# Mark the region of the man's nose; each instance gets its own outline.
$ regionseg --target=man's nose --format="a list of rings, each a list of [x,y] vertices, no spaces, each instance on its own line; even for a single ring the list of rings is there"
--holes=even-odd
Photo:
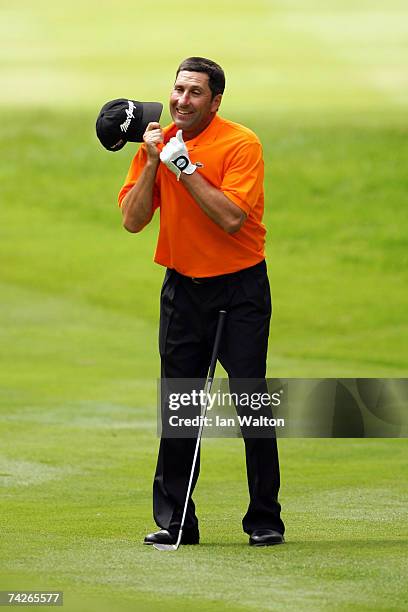
[[[179,99],[179,104],[186,105],[189,103],[189,96],[188,92],[183,92],[183,93]]]

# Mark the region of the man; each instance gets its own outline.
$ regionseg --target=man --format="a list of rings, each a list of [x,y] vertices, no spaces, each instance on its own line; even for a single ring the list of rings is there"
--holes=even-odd
[[[132,161],[125,184],[119,194],[124,226],[129,232],[139,232],[150,222],[156,208],[160,208],[160,229],[154,261],[167,267],[161,294],[159,344],[162,378],[206,378],[219,310],[226,309],[227,315],[218,357],[231,379],[265,377],[271,303],[264,253],[265,231],[262,220],[264,206],[262,147],[255,134],[245,127],[221,118],[217,114],[225,87],[224,71],[214,61],[192,56],[180,64],[170,99],[170,111],[174,123],[163,129],[155,121],[149,124],[144,135],[144,143]],[[279,467],[276,438],[245,438],[245,447],[250,503],[242,524],[251,545],[269,545],[282,543],[284,530],[278,501]],[[144,544],[174,543],[179,529],[195,444],[194,438],[161,438],[153,490],[154,519],[161,530],[146,536]],[[194,503],[190,497],[181,544],[196,544],[200,541]],[[192,488],[198,478],[198,461]]]

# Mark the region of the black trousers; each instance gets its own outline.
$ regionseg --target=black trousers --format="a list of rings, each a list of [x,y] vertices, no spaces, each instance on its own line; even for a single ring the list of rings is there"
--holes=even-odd
[[[165,378],[206,378],[209,366],[219,310],[224,308],[227,313],[219,354],[219,360],[231,378],[264,378],[266,374],[266,362],[271,310],[271,298],[265,260],[253,267],[211,279],[191,279],[171,270],[167,270],[161,293],[159,344],[161,360],[161,376]],[[275,438],[244,438],[250,502],[242,522],[244,531],[249,534],[259,528],[269,528],[284,533],[284,525],[280,517],[280,506],[278,499],[280,480],[277,444]],[[178,531],[181,519],[196,440],[192,438],[161,438],[153,488],[153,508],[155,521],[159,527],[173,531]],[[193,501],[190,497],[186,516],[185,529],[195,529],[198,524]],[[192,493],[199,474],[199,456],[193,480]]]

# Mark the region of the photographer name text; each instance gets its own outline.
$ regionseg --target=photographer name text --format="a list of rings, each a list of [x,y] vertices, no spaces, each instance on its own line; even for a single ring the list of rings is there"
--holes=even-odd
[[[257,416],[247,415],[227,418],[216,415],[215,418],[199,415],[192,418],[180,417],[177,415],[172,415],[169,419],[169,425],[172,427],[200,427],[201,425],[204,427],[237,427],[239,424],[239,427],[285,427],[285,419],[261,416]]]

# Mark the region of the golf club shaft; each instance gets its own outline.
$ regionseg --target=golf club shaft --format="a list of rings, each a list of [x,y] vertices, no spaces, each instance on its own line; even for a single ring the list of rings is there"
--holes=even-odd
[[[216,332],[210,366],[205,386],[204,405],[202,409],[200,423],[192,464],[185,502],[180,527],[177,543],[177,547],[180,544],[188,503],[190,495],[193,477],[201,439],[204,422],[207,410],[209,395],[212,386],[217,360],[220,341],[226,313],[224,310],[220,310],[219,313]]]

